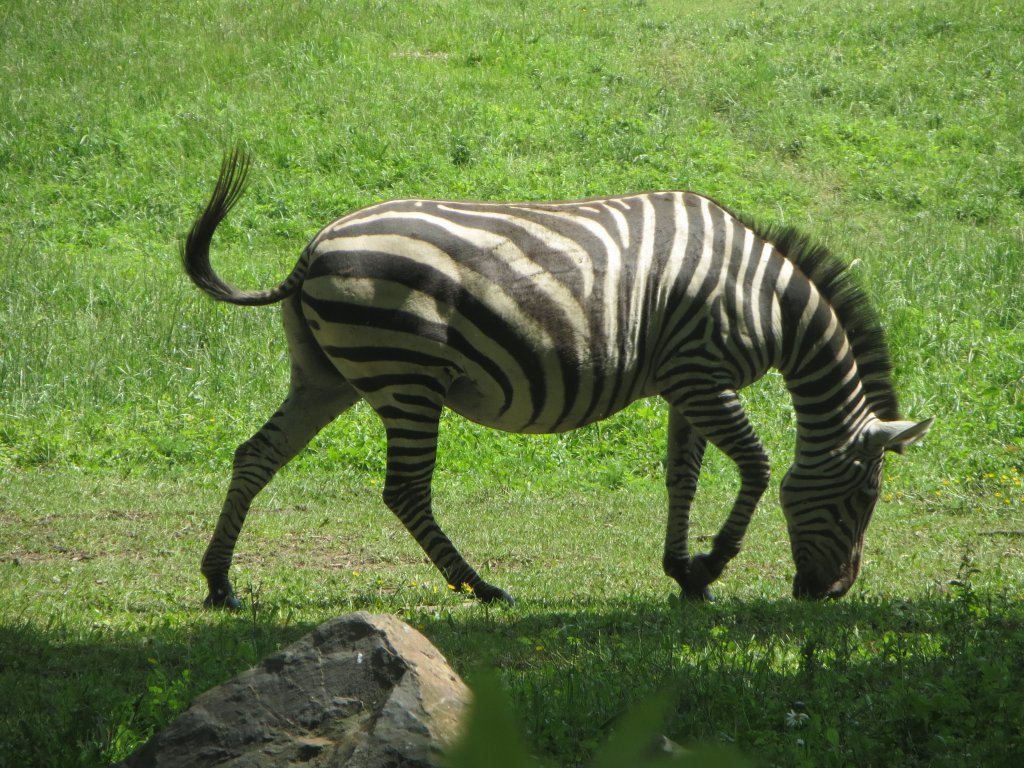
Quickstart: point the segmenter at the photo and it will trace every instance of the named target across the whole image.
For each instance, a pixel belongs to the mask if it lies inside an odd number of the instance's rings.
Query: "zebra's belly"
[[[445,406],[459,415],[483,426],[508,432],[523,434],[546,434],[566,432],[608,418],[634,401],[652,393],[625,394],[613,402],[605,398],[598,397],[576,407],[543,410],[537,414],[528,401],[513,401],[508,408],[502,408],[502,398],[495,393],[482,391],[470,378],[460,378],[453,383],[445,400]]]
[[[349,282],[336,279],[304,286],[303,313],[317,344],[336,368],[375,408],[390,407],[396,390],[411,388],[403,396],[418,396],[417,387],[435,393],[443,391],[443,405],[462,416],[487,427],[515,433],[561,433],[607,418],[637,399],[653,394],[642,360],[624,358],[613,348],[595,353],[588,339],[573,338],[572,343],[552,344],[550,339],[533,337],[517,325],[482,330],[473,324],[439,314],[437,302],[402,303],[400,307],[378,311],[368,300],[348,301],[355,290]],[[318,300],[317,295],[329,289],[330,299]]]

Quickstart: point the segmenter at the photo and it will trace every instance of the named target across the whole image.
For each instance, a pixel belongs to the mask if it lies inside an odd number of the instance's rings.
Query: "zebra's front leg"
[[[396,394],[392,405],[377,409],[385,425],[387,436],[387,470],[383,495],[384,501],[416,540],[449,585],[458,591],[468,591],[484,602],[502,601],[514,605],[514,599],[503,590],[484,581],[465,560],[436,522],[432,510],[431,484],[436,458],[438,427],[441,405],[428,402],[432,399],[424,396]]]
[[[204,606],[238,609],[241,604],[235,595],[228,575],[235,545],[253,499],[267,484],[281,467],[297,454],[324,426],[357,401],[360,397],[351,386],[338,377],[338,385],[330,389],[292,388],[281,407],[254,436],[239,446],[235,453],[232,478],[215,530],[202,560],[201,571],[207,581],[209,591]]]
[[[732,389],[694,388],[696,392],[677,401],[675,406],[687,420],[696,433],[723,451],[739,467],[741,486],[728,517],[714,538],[711,552],[689,558],[682,581],[684,594],[693,597],[707,597],[707,586],[720,576],[728,562],[738,554],[753,512],[768,485],[770,474],[770,466],[766,452],[748,420],[736,393]]]
[[[696,490],[706,444],[705,439],[696,433],[684,416],[675,409],[671,409],[668,422],[668,443],[666,477],[669,507],[663,562],[663,567],[666,574],[678,582],[685,596],[692,599],[713,599],[706,585],[697,592],[693,592],[689,579],[690,559],[688,543],[689,533],[689,513]]]

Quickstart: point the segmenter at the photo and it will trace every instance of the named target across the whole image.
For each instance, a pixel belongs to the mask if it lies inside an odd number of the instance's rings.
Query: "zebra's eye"
[[[859,472],[864,472],[871,475],[875,474],[874,468],[878,465],[878,457],[873,456],[855,455],[851,457],[851,466]]]

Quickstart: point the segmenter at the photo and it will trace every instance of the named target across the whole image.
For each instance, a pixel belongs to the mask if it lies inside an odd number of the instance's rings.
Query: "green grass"
[[[1024,13],[1013,3],[748,0],[475,3],[450,1],[309,3],[176,2],[147,7],[118,2],[11,2],[0,11],[0,708],[0,765],[101,765],[123,756],[198,694],[329,617],[353,609],[395,612],[422,628],[462,673],[495,666],[531,751],[555,765],[587,764],[618,715],[661,690],[670,700],[662,730],[679,742],[727,742],[774,765],[1018,763],[1024,648],[1024,466],[1024,86]],[[214,523],[233,451],[276,407],[286,388],[287,360],[276,311],[232,309],[203,300],[179,273],[177,243],[210,192],[222,151],[240,141],[257,157],[251,189],[214,240],[214,264],[242,287],[267,286],[287,273],[307,239],[337,214],[378,200],[411,195],[497,199],[566,198],[658,188],[693,188],[758,217],[797,224],[853,264],[886,325],[907,418],[939,418],[924,444],[890,461],[862,576],[848,599],[828,606],[791,603],[789,549],[773,486],[710,606],[679,606],[659,566],[665,500],[661,485],[664,406],[648,401],[601,425],[558,437],[501,436],[446,417],[437,490],[439,518],[473,563],[520,599],[515,611],[490,610],[450,595],[379,499],[384,460],[381,427],[363,406],[333,425],[260,497],[239,547],[235,583],[250,593],[241,616],[202,612],[197,562]],[[792,413],[778,376],[744,393],[752,417],[779,471],[792,453]],[[697,537],[713,535],[735,491],[735,470],[710,454],[693,518]],[[811,717],[801,729],[785,725],[797,700]]]

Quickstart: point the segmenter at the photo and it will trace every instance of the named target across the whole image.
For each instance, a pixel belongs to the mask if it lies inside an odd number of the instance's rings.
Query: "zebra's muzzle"
[[[799,573],[793,579],[793,597],[797,599],[809,599],[813,600],[836,599],[843,597],[850,590],[855,578],[845,576],[835,580],[818,581],[813,578],[808,578]]]

